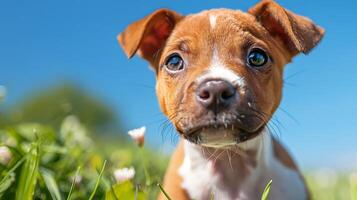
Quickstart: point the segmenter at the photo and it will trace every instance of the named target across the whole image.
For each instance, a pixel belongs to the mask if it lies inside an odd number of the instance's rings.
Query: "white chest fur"
[[[304,183],[298,172],[285,167],[280,161],[275,158],[272,145],[272,137],[268,131],[265,131],[255,138],[239,145],[240,148],[246,150],[252,150],[256,151],[256,162],[254,167],[247,164],[244,171],[242,167],[233,168],[231,162],[233,161],[207,158],[202,151],[201,147],[185,141],[184,146],[184,153],[185,155],[183,163],[179,169],[179,173],[183,180],[182,186],[188,193],[192,199],[198,200],[215,199],[219,200],[252,199],[260,199],[261,194],[266,184],[270,179],[273,180],[269,199],[287,199],[294,200],[307,199],[307,195],[305,190]],[[222,176],[230,176],[228,185],[222,182]],[[225,162],[222,166],[226,166],[226,170],[224,167],[217,169],[218,162]]]

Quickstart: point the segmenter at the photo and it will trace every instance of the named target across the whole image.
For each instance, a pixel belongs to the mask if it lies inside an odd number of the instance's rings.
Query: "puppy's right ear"
[[[177,22],[184,17],[173,11],[166,9],[160,9],[138,21],[135,22],[127,27],[123,32],[119,34],[117,38],[128,58],[133,57],[136,53],[148,61],[153,67],[157,67],[162,49],[165,45],[167,38],[169,37]]]

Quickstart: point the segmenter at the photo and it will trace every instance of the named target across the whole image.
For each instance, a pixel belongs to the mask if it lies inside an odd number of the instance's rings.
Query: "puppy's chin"
[[[257,131],[253,132],[247,132],[241,129],[228,128],[220,126],[209,127],[201,128],[188,135],[184,135],[186,139],[195,144],[200,145],[205,147],[226,149],[238,144],[248,141],[254,138],[261,133],[262,129],[264,129],[264,126],[260,127]]]
[[[235,130],[220,128],[214,129],[216,128],[208,128],[210,129],[205,129],[199,132],[198,135],[200,141],[199,144],[206,147],[219,148],[229,148],[229,147],[237,144],[238,143],[236,134],[237,130]]]

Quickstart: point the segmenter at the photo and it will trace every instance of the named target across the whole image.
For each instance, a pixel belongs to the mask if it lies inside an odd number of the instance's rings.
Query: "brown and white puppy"
[[[182,137],[172,158],[164,180],[164,188],[173,200],[195,199],[199,200],[212,198],[221,200],[238,199],[259,199],[267,182],[272,179],[273,181],[269,199],[308,199],[309,195],[302,176],[294,162],[287,152],[269,132],[266,125],[281,102],[284,66],[296,55],[303,51],[306,55],[321,39],[325,31],[306,18],[295,14],[283,8],[273,1],[266,0],[257,4],[246,13],[237,10],[221,9],[214,9],[191,15],[183,16],[171,10],[161,9],[132,24],[117,38],[129,59],[136,53],[148,61],[156,72],[157,83],[156,90],[161,109],[174,125]],[[162,195],[159,199],[166,199]]]

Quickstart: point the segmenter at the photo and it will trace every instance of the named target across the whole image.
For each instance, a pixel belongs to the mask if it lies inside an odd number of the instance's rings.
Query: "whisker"
[[[227,154],[228,158],[228,161],[233,172],[234,170],[232,164],[231,158],[232,160],[230,153],[230,151],[229,150],[225,150]]]
[[[283,109],[281,106],[277,108],[280,110],[290,118],[296,123],[299,125],[300,125],[300,122],[292,115],[287,111],[287,110]]]
[[[216,157],[213,161],[213,163],[216,163],[219,158],[224,152],[225,151],[221,151]]]

